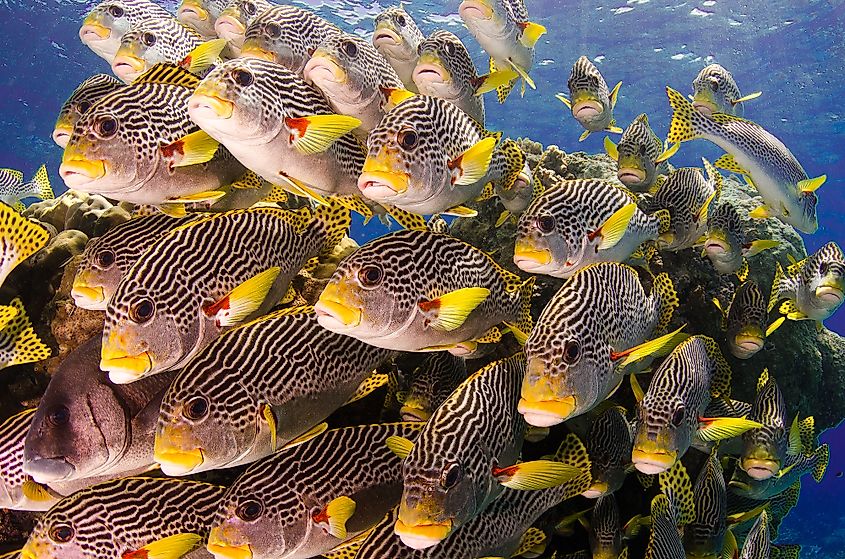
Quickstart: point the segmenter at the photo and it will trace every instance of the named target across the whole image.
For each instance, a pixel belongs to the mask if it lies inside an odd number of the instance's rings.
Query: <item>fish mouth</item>
[[[60,147],[64,148],[68,145],[71,135],[72,131],[72,127],[68,126],[56,126],[52,134],[52,138],[55,143]]]
[[[547,249],[538,249],[525,243],[517,241],[514,250],[514,255],[513,260],[515,265],[524,271],[531,272],[548,266],[551,262],[551,251]]]
[[[602,114],[604,110],[600,102],[593,99],[579,101],[574,103],[572,107],[572,113],[575,118],[580,121],[583,120],[591,120],[596,118]]]
[[[38,458],[24,462],[23,467],[24,473],[32,477],[35,482],[45,484],[64,480],[69,478],[75,473],[75,467],[62,457],[54,457],[52,458]]]
[[[395,534],[399,536],[402,542],[409,547],[419,550],[429,548],[441,542],[451,533],[454,522],[450,519],[442,523],[430,524],[407,525],[401,519],[397,519],[394,529]]]
[[[405,192],[408,189],[407,178],[404,174],[396,173],[389,171],[372,171],[368,172],[363,172],[358,179],[358,188],[366,197],[375,200],[382,200],[394,197]]]
[[[173,448],[167,438],[167,432],[166,429],[162,437],[156,436],[154,446],[154,461],[159,464],[162,471],[165,475],[172,476],[182,476],[190,474],[203,464],[204,460],[202,449],[198,448],[187,450]]]
[[[139,379],[146,375],[152,368],[153,360],[148,350],[137,354],[129,354],[122,347],[126,345],[124,336],[110,332],[108,338],[102,342],[100,369],[108,373],[110,380],[116,384],[127,384]]]
[[[521,397],[518,404],[518,411],[523,415],[526,422],[530,425],[538,427],[550,427],[562,423],[572,415],[576,408],[576,400],[574,396],[568,396],[564,398],[553,400],[529,400],[524,397]]]
[[[719,239],[708,238],[705,242],[704,249],[707,254],[716,255],[723,255],[727,253],[729,248],[725,242]]]
[[[378,27],[375,32],[372,40],[373,44],[376,48],[383,47],[392,47],[401,45],[403,41],[401,37],[394,30],[387,27]]]
[[[253,58],[265,60],[271,62],[278,62],[275,53],[274,53],[256,45],[251,45],[247,41],[241,51],[241,58]]]
[[[330,283],[320,296],[314,308],[319,324],[325,328],[332,331],[339,331],[352,329],[356,327],[361,323],[362,313],[360,309],[349,306],[342,301],[339,296],[337,287]]]
[[[589,499],[596,499],[608,493],[609,488],[607,482],[594,482],[588,489],[582,493],[582,496]]]
[[[253,553],[250,544],[233,545],[224,541],[222,536],[220,527],[216,526],[210,531],[206,548],[208,552],[214,555],[215,559],[252,559]]]
[[[178,9],[176,15],[179,20],[185,20],[206,21],[208,18],[208,12],[194,2],[183,2]]]
[[[426,422],[430,418],[431,414],[424,410],[416,407],[412,407],[404,404],[400,410],[400,414],[402,418],[402,421],[413,422]]]
[[[215,31],[219,37],[228,41],[232,41],[243,37],[246,29],[243,23],[236,17],[232,15],[228,15],[224,13],[215,21]]]
[[[134,55],[118,52],[113,61],[111,66],[113,71],[118,77],[127,82],[131,82],[141,74],[146,67],[146,62],[142,59]]]
[[[79,31],[79,35],[80,39],[84,44],[88,44],[94,42],[108,40],[111,36],[111,29],[97,23],[84,23]]]
[[[67,186],[71,189],[79,189],[93,182],[102,178],[106,175],[106,168],[104,160],[90,160],[81,157],[77,158],[70,158],[64,159],[59,169],[59,173]]]
[[[843,290],[837,286],[829,285],[820,285],[815,291],[816,297],[822,301],[834,305],[840,305],[843,301]]]
[[[215,95],[198,93],[194,93],[188,100],[188,112],[192,119],[196,117],[202,119],[203,117],[213,119],[231,119],[234,108],[234,103]]]
[[[486,20],[491,19],[493,15],[493,8],[485,2],[477,0],[463,0],[459,6],[459,16],[464,20],[481,19]]]
[[[77,307],[93,310],[105,310],[106,306],[104,291],[103,286],[92,286],[80,283],[74,283],[71,290],[71,294]]]
[[[640,169],[629,167],[623,167],[618,169],[617,177],[622,183],[627,185],[641,183],[645,178],[645,172]]]
[[[741,463],[742,470],[746,472],[752,479],[759,481],[767,480],[777,474],[780,469],[780,465],[777,461],[764,459],[744,459]]]
[[[641,472],[648,475],[654,475],[666,471],[672,467],[676,461],[676,453],[667,451],[649,451],[635,447],[632,452],[632,461],[636,469]]]
[[[413,71],[412,78],[415,83],[418,81],[429,83],[434,82],[446,82],[447,80],[444,69],[439,65],[432,63],[425,63],[423,64],[418,64]]]
[[[713,103],[705,101],[699,100],[695,100],[692,104],[694,109],[700,113],[708,117],[719,111]]]
[[[345,83],[347,80],[346,72],[334,58],[326,53],[317,51],[308,61],[303,71],[303,76],[306,82],[313,84],[322,82],[339,83]]]
[[[735,337],[733,351],[734,356],[741,359],[746,359],[752,356],[761,350],[764,345],[764,341],[762,337],[758,335],[746,334],[737,334]]]

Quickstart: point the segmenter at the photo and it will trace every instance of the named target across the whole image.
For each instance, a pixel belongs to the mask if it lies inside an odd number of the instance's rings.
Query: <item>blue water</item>
[[[544,1],[529,2],[531,17],[549,30],[537,46],[536,68],[532,72],[538,90],[512,97],[503,108],[488,98],[488,126],[513,137],[528,136],[545,144],[556,144],[566,151],[601,152],[602,134],[596,134],[579,144],[580,128],[553,95],[564,89],[571,64],[582,54],[593,59],[609,83],[623,82],[615,113],[620,126],[626,126],[638,113],[647,112],[658,135],[666,134],[669,117],[665,85],[688,93],[692,79],[705,64],[715,61],[730,69],[744,94],[761,89],[763,97],[746,104],[746,115],[785,141],[811,177],[826,174],[829,179],[819,192],[819,231],[803,237],[810,252],[829,240],[845,241],[845,169],[842,146],[845,117],[841,99],[845,94],[845,1],[670,1],[630,0],[605,3],[592,0]],[[62,183],[56,173],[62,153],[49,137],[60,105],[78,83],[94,72],[109,72],[107,64],[80,43],[76,34],[82,17],[92,2],[63,0],[0,0],[0,128],[0,166],[18,168],[29,174],[45,161],[56,188]],[[802,499],[784,529],[791,539],[817,548],[806,548],[803,556],[841,556],[845,532],[844,478],[835,475],[845,469],[841,452],[845,437],[841,429],[824,435],[834,448],[827,479],[818,486],[805,479]],[[464,38],[479,68],[486,68],[486,60],[457,17],[457,0],[431,7],[419,0],[406,6],[426,34],[441,26]],[[394,1],[357,3],[334,0],[302,3],[344,27],[368,36],[372,28],[372,17]],[[713,160],[721,151],[704,141],[684,144],[674,165],[699,165],[702,155]],[[380,224],[352,231],[360,242],[383,232]],[[828,320],[827,327],[845,334],[845,311]]]

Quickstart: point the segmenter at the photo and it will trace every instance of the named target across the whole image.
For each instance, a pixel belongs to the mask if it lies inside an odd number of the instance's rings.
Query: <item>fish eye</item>
[[[639,152],[641,156],[647,155],[646,154],[646,146],[644,145],[640,145],[639,148]]]
[[[580,358],[581,352],[581,348],[580,343],[576,340],[569,340],[564,344],[563,357],[564,362],[570,365],[574,364]]]
[[[105,116],[96,120],[93,127],[96,134],[100,137],[104,139],[114,136],[118,128],[117,120],[113,117],[109,116]]]
[[[358,48],[356,44],[350,40],[341,42],[341,48],[346,55],[355,58],[358,54]]]
[[[449,463],[444,469],[441,474],[440,483],[445,489],[449,489],[455,486],[460,480],[462,476],[462,469],[459,463]]]
[[[270,23],[265,26],[265,31],[267,35],[271,38],[280,38],[282,31],[280,25],[274,23]]]
[[[49,535],[50,539],[57,543],[68,543],[74,536],[74,529],[68,525],[60,525],[50,528]]]
[[[671,420],[672,424],[677,427],[681,426],[684,421],[685,417],[685,409],[682,405],[674,411]]]
[[[154,303],[149,299],[143,299],[131,307],[129,314],[130,318],[135,322],[140,324],[149,321],[152,317],[154,313]]]
[[[145,32],[142,36],[142,41],[145,45],[149,47],[153,46],[156,42],[157,38],[154,34],[149,32]]]
[[[395,21],[400,27],[404,27],[406,24],[406,20],[404,16],[400,14],[395,17]]]
[[[96,259],[96,263],[99,267],[103,268],[107,268],[113,265],[116,258],[115,253],[111,250],[105,250],[97,254]]]
[[[455,55],[456,49],[455,45],[451,42],[447,42],[445,47],[448,54],[451,55]]]
[[[397,141],[402,148],[406,150],[411,150],[417,146],[419,138],[417,132],[412,129],[407,129],[397,132]]]
[[[264,512],[264,507],[262,503],[255,500],[248,500],[238,506],[235,512],[238,517],[243,520],[249,522],[256,520]]]
[[[254,15],[256,11],[256,9],[255,5],[251,2],[245,2],[243,5],[243,9],[246,14],[250,15]]]
[[[715,92],[719,90],[719,84],[718,80],[714,79],[710,79],[710,85],[711,89]]]
[[[358,278],[362,286],[371,288],[380,284],[384,277],[383,269],[377,265],[369,265],[361,268],[358,273]]]
[[[244,87],[248,87],[254,83],[254,78],[253,74],[249,71],[244,69],[236,69],[231,72],[232,79],[239,85]]]
[[[109,6],[108,11],[112,17],[117,18],[121,18],[124,14],[124,10],[121,6],[111,5],[113,6]]]
[[[90,109],[91,105],[91,103],[87,101],[81,101],[76,105],[77,112],[81,113],[85,113],[86,112]]]
[[[536,226],[539,231],[544,234],[548,234],[554,231],[556,223],[554,218],[550,215],[542,215],[537,217],[536,222]]]
[[[197,396],[190,400],[187,404],[184,410],[184,414],[187,419],[194,420],[199,420],[206,416],[209,408],[207,399],[201,396]]]
[[[55,427],[61,426],[67,423],[70,418],[70,413],[67,407],[63,405],[59,405],[50,409],[47,415],[47,422],[50,426]]]

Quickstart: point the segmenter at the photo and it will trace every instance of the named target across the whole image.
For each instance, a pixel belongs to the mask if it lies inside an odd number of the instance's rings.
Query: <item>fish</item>
[[[127,86],[103,97],[79,118],[64,153],[59,172],[68,188],[88,193],[95,193],[121,201],[165,207],[185,201],[217,200],[223,193],[220,188],[233,184],[246,170],[229,153],[206,135],[188,118],[187,102],[199,82],[198,78],[186,70],[175,66],[158,65]]]
[[[205,483],[161,478],[130,477],[102,483],[78,492],[60,501],[38,519],[21,553],[21,559],[124,559],[150,557],[181,557],[202,544],[225,488]]]
[[[41,339],[34,329],[20,298],[15,297],[8,305],[0,306],[0,363],[0,369],[20,364],[33,363],[47,359],[52,355],[52,350]],[[0,223],[9,223],[5,220]]]
[[[89,241],[83,250],[71,290],[71,294],[77,307],[93,310],[104,311],[122,279],[131,266],[138,260],[145,251],[173,229],[196,219],[196,215],[178,219],[160,212],[150,215],[134,218],[116,226],[104,234]]]
[[[366,141],[368,135],[381,121],[388,108],[388,99],[384,91],[404,89],[404,85],[395,71],[385,58],[366,40],[351,34],[330,34],[320,43],[307,62],[303,70],[303,78],[322,92],[335,113],[357,118],[361,123],[352,132],[360,141]]]
[[[730,549],[731,537],[727,537],[727,493],[724,474],[717,451],[717,447],[714,447],[698,474],[693,487],[695,518],[684,529],[683,541],[687,559],[717,559],[725,556],[722,551]]]
[[[522,380],[525,375],[525,356],[520,354],[490,364],[470,376],[437,409],[425,425],[416,441],[403,441],[401,448],[403,456],[402,471],[404,485],[395,532],[407,546],[418,550],[435,546],[455,533],[496,499],[505,487],[539,490],[570,481],[582,473],[576,468],[567,468],[563,463],[547,460],[517,463],[527,424],[515,410]]]
[[[692,83],[693,90],[692,101],[693,106],[697,111],[706,116],[710,116],[714,113],[722,113],[742,117],[744,112],[744,102],[752,100],[760,96],[762,92],[756,92],[743,97],[731,73],[719,64],[713,63],[702,69]]]
[[[389,7],[376,16],[374,21],[375,27],[372,39],[372,44],[394,69],[402,81],[405,88],[412,92],[417,92],[416,85],[413,79],[413,73],[419,57],[418,48],[425,38],[414,20],[401,5]]]
[[[640,200],[640,208],[648,214],[665,208],[670,214],[670,229],[658,238],[658,244],[661,250],[674,251],[683,250],[695,246],[707,231],[708,213],[712,201],[720,196],[722,184],[722,177],[708,161],[703,160],[707,175],[706,179],[700,169],[691,167],[674,169],[664,180],[659,180],[653,193],[644,194]]]
[[[401,490],[401,459],[388,448],[387,442],[392,437],[415,439],[421,427],[420,423],[385,423],[335,429],[290,448],[286,448],[250,466],[232,485],[220,501],[209,535],[207,549],[218,559],[300,559],[323,554],[377,524],[397,503]],[[291,470],[291,464],[299,465]]]
[[[24,440],[36,408],[30,408],[15,414],[5,419],[0,425],[0,508],[14,510],[45,511],[61,499],[62,495],[48,487],[33,481],[31,477],[24,473],[22,468],[23,462]]]
[[[311,307],[293,307],[277,311],[230,331],[213,341],[183,368],[164,396],[157,423],[155,443],[155,458],[166,475],[183,475],[249,463],[268,455],[310,430],[350,399],[375,368],[391,356],[391,352],[373,348],[352,338],[332,333],[320,327]],[[247,378],[242,374],[246,367],[251,371]],[[321,347],[318,353],[312,347]]]
[[[750,419],[729,417],[713,418],[702,415],[712,399],[726,399],[730,397],[731,370],[713,339],[696,334],[681,342],[655,371],[648,388],[637,407],[637,423],[631,460],[638,471],[648,475],[665,472],[678,462],[692,444],[693,439],[709,442],[735,437],[752,428],[760,428],[762,424]]]
[[[524,176],[525,161],[521,150],[513,140],[501,140],[501,134],[488,131],[452,103],[440,98],[415,94],[390,110],[378,126],[370,132],[367,142],[367,157],[357,183],[363,196],[381,204],[388,204],[419,215],[444,214],[471,216],[476,212],[464,207],[465,203],[480,197],[486,185],[491,182],[505,189],[513,188],[518,181],[531,181]]]
[[[419,58],[412,74],[413,81],[419,93],[444,99],[453,103],[483,127],[485,120],[484,102],[482,94],[517,78],[518,74],[508,70],[501,70],[485,75],[479,76],[471,57],[465,46],[457,36],[446,30],[436,30],[418,46]]]
[[[786,299],[778,308],[778,312],[790,320],[814,320],[820,323],[830,317],[842,304],[845,291],[845,257],[842,250],[833,240],[824,245],[811,255],[791,265],[784,271],[781,265],[777,263],[770,297],[767,308],[770,313],[779,301]]]
[[[226,40],[229,53],[234,57],[240,56],[245,38],[245,32],[253,20],[274,5],[266,0],[231,0],[216,20],[214,24],[215,31],[218,37]]]
[[[585,442],[592,467],[592,482],[588,490],[584,492],[583,496],[591,499],[599,499],[605,496],[610,495],[621,488],[630,465],[632,442],[631,428],[625,416],[625,411],[618,407],[610,407],[598,415],[591,424]]]
[[[728,348],[731,354],[739,359],[748,359],[764,348],[767,336],[778,326],[777,321],[767,328],[766,322],[768,314],[766,310],[766,301],[758,285],[752,280],[747,280],[738,287],[734,293],[727,309],[723,309],[721,303],[716,304],[722,314],[722,328],[725,332]],[[715,304],[719,299],[714,299]]]
[[[771,542],[768,514],[764,509],[755,522],[748,534],[741,550],[738,556],[741,559],[769,559],[772,555],[772,550],[773,546]]]
[[[0,251],[0,286],[4,283],[10,273],[21,263],[47,245],[51,235],[49,231],[37,222],[24,217],[10,205],[0,202],[0,240],[2,240],[2,251]]]
[[[110,65],[119,49],[123,35],[130,30],[133,25],[145,19],[168,19],[173,17],[165,8],[150,0],[104,0],[96,5],[88,12],[78,33],[81,41]]]
[[[47,200],[55,198],[53,192],[45,165],[41,165],[31,180],[24,182],[23,173],[17,170],[8,168],[0,168],[0,201],[22,212],[25,207],[22,200],[26,198],[37,198],[41,200]]]
[[[511,70],[516,72],[522,80],[521,93],[524,93],[526,84],[532,88],[536,88],[533,79],[528,75],[533,63],[535,46],[541,36],[546,33],[546,28],[540,24],[529,21],[527,11],[523,0],[462,0],[459,6],[459,14],[470,33],[490,57],[490,71]],[[514,85],[514,81],[497,87],[497,98],[500,103],[504,103]]]
[[[214,214],[171,231],[146,252],[127,272],[107,305],[100,366],[114,383],[122,384],[182,366],[225,330],[265,313],[287,293],[291,280],[312,257],[326,255],[342,239],[349,227],[349,212],[338,206],[321,206],[315,213],[306,208],[295,212],[271,207],[258,207]]]
[[[52,377],[45,393],[32,417],[23,448],[23,472],[39,483],[51,486],[94,478],[101,480],[140,474],[153,469],[153,440],[158,410],[164,393],[176,374],[168,373],[140,381],[130,388],[112,383],[99,367],[100,337],[95,336],[68,354]]]
[[[191,28],[201,35],[204,40],[216,39],[218,36],[216,30],[216,21],[223,11],[230,4],[229,0],[182,0],[177,10],[177,19],[184,25]]]
[[[678,143],[700,138],[711,142],[728,152],[713,163],[718,168],[748,176],[764,203],[750,213],[752,218],[775,217],[804,233],[811,234],[817,230],[818,224],[816,209],[818,199],[815,192],[826,180],[825,174],[811,179],[789,149],[776,137],[756,123],[723,113],[716,113],[706,116],[695,110],[690,102],[674,89],[667,87],[667,92],[673,112],[667,142]]]
[[[566,279],[587,266],[599,262],[622,262],[632,256],[644,243],[653,242],[670,230],[670,216],[668,210],[661,210],[649,215],[638,209],[636,196],[608,181],[597,179],[583,179],[569,180],[555,179],[554,183],[535,199],[519,217],[514,252],[514,264],[528,273],[543,274]]]
[[[76,88],[62,106],[51,136],[57,145],[62,148],[66,147],[76,123],[84,113],[88,111],[99,99],[123,87],[124,83],[108,74],[95,74],[84,81]]]
[[[641,357],[664,349],[672,343],[673,335],[661,336],[679,303],[674,287],[667,274],[660,274],[654,280],[650,293],[646,294],[635,270],[627,265],[615,263],[599,263],[585,267],[570,278],[552,298],[543,310],[525,345],[528,369],[522,388],[519,410],[531,426],[549,427],[587,412],[606,399],[621,382],[630,365]],[[660,336],[649,340],[652,335]]]
[[[661,492],[652,499],[650,507],[651,528],[645,555],[645,559],[686,559],[681,533],[695,519],[695,512],[693,496],[689,477],[686,471],[680,464],[676,464],[672,469],[662,473],[660,477],[660,484]]]
[[[709,209],[706,221],[707,227],[703,243],[702,256],[706,256],[719,274],[728,274],[735,273],[742,281],[748,276],[748,266],[747,257],[753,256],[767,249],[777,247],[779,242],[769,239],[763,239],[751,240],[747,238],[744,225],[736,209],[731,203],[726,203],[715,204]]]
[[[573,116],[585,130],[580,137],[579,141],[586,139],[592,132],[605,131],[622,134],[623,130],[617,126],[613,114],[622,82],[618,82],[613,90],[609,90],[604,78],[594,64],[585,56],[581,56],[572,67],[567,83],[569,91],[569,98],[560,93],[555,97],[567,106]]]
[[[789,489],[806,474],[810,473],[817,483],[823,479],[830,459],[830,452],[829,445],[825,443],[819,446],[809,453],[788,454],[777,475],[764,480],[755,480],[740,468],[735,468],[728,486],[731,493],[754,500],[767,500],[779,495]]]
[[[320,325],[332,331],[355,337],[373,346],[402,351],[418,352],[447,350],[457,356],[475,350],[475,344],[464,344],[483,339],[495,327],[504,323],[522,339],[531,329],[530,303],[534,279],[525,280],[501,267],[486,253],[450,235],[418,230],[404,230],[385,235],[369,242],[346,257],[340,262],[315,306]]]
[[[588,535],[592,557],[598,559],[615,559],[623,557],[623,552],[627,558],[627,550],[624,546],[622,539],[622,527],[619,510],[616,499],[612,492],[598,497],[593,507],[588,526]],[[592,470],[596,470],[595,465]]]
[[[309,10],[290,5],[274,5],[253,19],[245,33],[240,56],[248,58],[257,58],[278,63],[294,73],[301,75],[312,52],[331,35],[342,34],[340,28],[320,17]]]
[[[678,145],[664,148],[664,144],[651,128],[646,114],[642,113],[625,129],[618,144],[614,144],[608,136],[604,140],[605,149],[608,155],[617,162],[617,177],[626,187],[638,192],[646,192],[653,186],[658,176],[668,174],[669,170],[667,160],[677,151]]]
[[[467,367],[464,359],[445,352],[436,352],[426,356],[421,364],[411,374],[410,384],[401,399],[400,415],[403,421],[427,421],[435,410],[440,406],[467,377]]]

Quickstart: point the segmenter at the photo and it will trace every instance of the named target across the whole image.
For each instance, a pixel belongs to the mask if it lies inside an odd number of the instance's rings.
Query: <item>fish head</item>
[[[677,396],[673,397],[663,392],[652,392],[650,388],[638,406],[638,414],[637,429],[633,444],[632,461],[637,470],[648,475],[653,475],[667,470],[673,466],[690,444],[693,426],[697,419],[693,410],[688,410],[683,399]]]
[[[514,263],[521,269],[530,273],[540,273],[562,278],[571,277],[581,260],[582,245],[576,239],[571,222],[567,220],[565,215],[561,215],[545,197],[541,197],[529,205],[528,209],[520,215],[517,227],[517,233],[514,251]]]
[[[213,37],[216,35],[215,26],[216,20],[226,6],[228,0],[182,0],[177,10],[177,17],[178,21],[187,26],[192,28],[205,37]]]
[[[122,0],[107,0],[97,5],[87,14],[79,31],[80,40],[93,51],[110,63],[119,48],[121,37],[129,30],[134,17],[132,12],[135,8]]]
[[[586,56],[582,56],[574,64],[568,80],[572,115],[581,125],[588,129],[602,129],[608,126],[612,118],[612,112],[608,87],[603,77],[597,68]]]
[[[779,443],[784,440],[784,428],[765,426],[765,427],[752,430],[743,434],[743,449],[739,461],[739,466],[752,479],[762,481],[777,475],[782,467],[782,458],[785,454],[785,445]]]
[[[459,38],[450,32],[443,30],[438,30],[433,33],[420,44],[418,49],[419,57],[417,64],[413,72],[412,77],[421,94],[438,96],[446,98],[454,99],[462,95],[471,95],[475,92],[469,90],[471,85],[467,77],[475,75],[475,70],[468,53]],[[458,78],[463,78],[464,83],[460,83]]]
[[[708,116],[714,113],[736,114],[736,110],[731,101],[740,98],[739,90],[731,74],[723,67],[718,64],[711,64],[701,70],[693,82],[693,107],[703,114]]]
[[[309,57],[298,30],[285,21],[284,17],[279,17],[276,9],[267,10],[256,18],[247,28],[241,54],[245,58],[257,58],[277,63],[296,73],[301,73]]]
[[[296,549],[299,542],[287,539],[291,527],[286,525],[288,520],[302,520],[301,525],[294,521],[301,534],[305,535],[307,511],[299,499],[284,502],[286,510],[278,510],[278,505],[271,500],[267,500],[259,487],[248,493],[241,491],[246,479],[251,479],[248,474],[243,478],[239,479],[235,486],[227,492],[212,524],[206,548],[217,559],[251,559],[255,557],[284,557],[289,550]]]
[[[74,128],[79,119],[101,98],[123,86],[120,81],[107,74],[96,74],[80,84],[62,106],[53,131],[52,137],[55,143],[63,148],[67,146]]]
[[[622,410],[616,406],[601,413],[592,423],[586,442],[587,449],[591,464],[592,482],[590,488],[582,494],[588,498],[597,498],[614,492],[621,487],[626,475],[626,468],[630,459],[632,447],[630,428]]]
[[[71,294],[77,307],[93,310],[105,310],[108,301],[114,293],[120,280],[122,279],[125,268],[118,261],[118,255],[114,248],[100,237],[89,242],[84,251],[71,287]]]
[[[147,19],[133,26],[121,39],[120,47],[111,63],[113,73],[128,84],[132,82],[156,64],[166,62],[175,62],[181,60],[178,50],[180,41],[185,40],[180,31],[184,32],[184,28],[176,24],[169,25],[164,22],[153,19]]]
[[[510,18],[508,10],[503,0],[462,0],[459,6],[459,15],[465,24],[473,33],[477,33],[489,38],[503,38],[507,33],[506,29]]]
[[[748,359],[765,347],[765,331],[758,324],[748,324],[738,329],[733,336],[728,338],[729,349],[732,354],[739,359]]]
[[[713,261],[717,261],[721,262],[730,261],[742,256],[740,245],[734,243],[736,237],[722,226],[714,224],[709,226],[705,238],[703,250],[706,255]]]
[[[648,151],[648,146],[645,141],[623,137],[617,146],[618,154],[617,177],[626,187],[637,187],[652,183],[656,173],[656,166]]]
[[[389,59],[395,59],[403,61],[411,61],[417,57],[417,48],[424,38],[413,18],[400,6],[387,8],[375,18],[375,28],[372,40],[373,46],[384,56]]]
[[[97,535],[90,522],[86,525],[65,512],[54,512],[40,518],[20,552],[21,559],[84,559],[91,556],[91,549],[107,549],[109,542],[105,534]],[[99,531],[104,532],[100,523]]]
[[[389,68],[383,58],[370,43],[354,35],[348,34],[336,34],[328,37],[317,47],[306,64],[303,73],[304,79],[321,90],[328,99],[336,100],[346,105],[364,105],[381,93],[379,86],[383,81],[379,66]]]
[[[845,288],[845,259],[841,250],[832,240],[818,252],[820,258],[817,259],[817,272],[814,279],[811,283],[811,287],[816,300],[820,306],[830,313],[842,305]]]
[[[230,49],[236,56],[240,55],[245,38],[246,31],[252,21],[267,9],[271,7],[270,3],[265,0],[234,0],[223,10],[215,22],[215,31],[219,37],[226,40]]]

